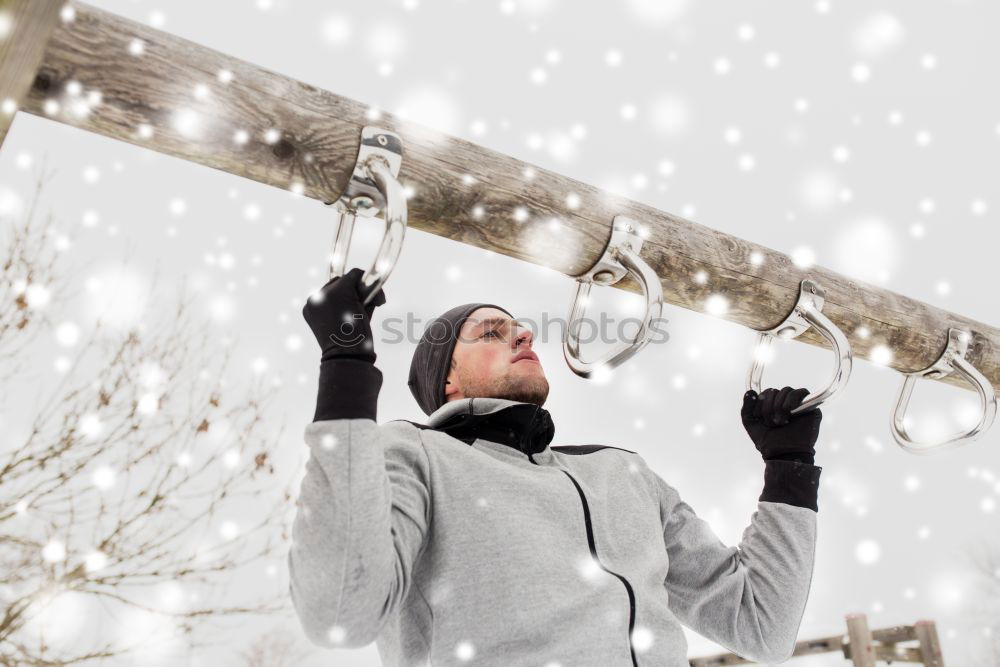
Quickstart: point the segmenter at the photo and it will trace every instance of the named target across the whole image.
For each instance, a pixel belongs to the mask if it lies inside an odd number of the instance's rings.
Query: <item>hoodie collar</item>
[[[527,455],[537,454],[546,450],[554,435],[554,425],[548,411],[536,404],[492,397],[475,397],[447,402],[429,416],[426,426],[446,433],[471,445],[478,438],[507,445]]]

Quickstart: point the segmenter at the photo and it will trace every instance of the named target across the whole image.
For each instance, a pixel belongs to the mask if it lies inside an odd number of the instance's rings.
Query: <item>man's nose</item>
[[[533,343],[533,335],[529,329],[523,329],[517,333],[514,339],[514,345],[515,349],[519,347],[523,344],[526,344],[529,349]]]

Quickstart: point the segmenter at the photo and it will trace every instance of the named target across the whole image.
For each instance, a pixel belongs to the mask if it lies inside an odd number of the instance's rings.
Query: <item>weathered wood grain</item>
[[[329,202],[344,188],[357,153],[361,126],[376,123],[401,135],[405,147],[400,179],[415,191],[409,202],[409,224],[416,229],[554,269],[571,276],[584,272],[599,258],[610,236],[613,217],[622,213],[642,222],[648,233],[641,255],[658,271],[667,303],[702,312],[707,298],[719,293],[731,304],[723,317],[753,329],[768,329],[782,320],[796,303],[800,281],[810,276],[826,289],[825,314],[846,332],[857,358],[867,358],[875,346],[884,345],[894,353],[890,366],[904,372],[928,367],[945,348],[948,326],[973,331],[969,360],[1000,390],[1000,329],[819,267],[798,268],[788,255],[709,228],[473,144],[382,113],[376,119],[365,105],[86,5],[75,3],[76,20],[56,28],[24,109],[44,117],[46,99],[64,97],[67,82],[80,81],[85,91],[100,90],[101,100],[87,115],[74,115],[64,105],[55,120],[281,188],[301,190],[303,195]],[[825,347],[826,341],[810,330],[794,340]],[[628,278],[615,286],[638,293],[638,286]],[[142,55],[129,52],[134,40],[142,40]],[[968,388],[954,374],[942,381]],[[218,80],[220,71],[232,72],[228,84]],[[234,140],[240,131],[247,133],[245,144]],[[886,396],[887,411],[894,396]],[[704,282],[694,280],[703,271]]]
[[[848,634],[849,641],[845,646],[845,657],[851,660],[854,667],[875,667],[875,648],[871,632],[864,614],[849,614],[847,618]]]
[[[0,0],[0,104],[4,105],[0,111],[0,145],[1,147],[18,108],[30,88],[45,51],[50,34],[56,25],[65,0]]]
[[[921,658],[925,667],[944,667],[944,662],[940,643],[935,622],[925,620],[916,622],[914,629],[919,642]]]

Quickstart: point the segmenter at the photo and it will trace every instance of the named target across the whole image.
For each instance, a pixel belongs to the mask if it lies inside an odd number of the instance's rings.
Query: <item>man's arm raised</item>
[[[665,583],[669,596],[669,605],[681,621],[694,630],[748,659],[767,662],[782,662],[792,655],[809,592],[815,556],[818,484],[822,468],[812,464],[822,415],[817,407],[792,416],[791,410],[800,405],[809,390],[786,387],[757,393],[749,390],[744,396],[740,419],[765,462],[763,489],[756,510],[737,547],[726,546],[670,485],[652,471],[658,491],[665,546],[668,552],[669,568]]]
[[[374,419],[383,376],[376,366],[369,323],[374,307],[386,301],[382,292],[364,309],[357,288],[360,268],[326,284],[317,299],[308,301],[303,313],[323,349],[315,419],[305,427],[304,438],[310,450],[292,529],[292,543],[288,556],[290,595],[307,637],[323,647],[357,648],[371,643],[411,589],[413,567],[426,541],[430,507],[427,459],[417,429],[402,420],[379,426]],[[356,326],[356,332],[344,328],[345,322]]]
[[[764,491],[738,546],[727,546],[679,495],[677,491],[652,471],[659,493],[664,542],[669,558],[668,574],[664,583],[669,595],[668,605],[682,623],[743,657],[756,661],[772,663],[785,661],[792,654],[811,584],[816,540],[816,511],[809,507],[790,503],[812,495],[814,505],[820,467],[789,461],[767,461],[766,465]]]

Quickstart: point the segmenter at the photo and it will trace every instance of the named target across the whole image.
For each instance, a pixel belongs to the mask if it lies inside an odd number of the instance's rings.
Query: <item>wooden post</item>
[[[369,108],[359,102],[310,86],[141,24],[75,2],[76,20],[56,28],[24,110],[84,129],[326,201],[334,200],[346,186],[357,155],[361,127],[375,123],[402,136],[404,151],[400,180],[414,189],[407,206],[410,227],[546,267],[570,276],[582,274],[600,258],[611,235],[613,217],[627,214],[646,228],[642,256],[660,276],[666,303],[703,313],[709,296],[722,295],[730,305],[723,318],[761,331],[780,323],[796,304],[801,279],[812,278],[827,292],[823,312],[846,333],[857,358],[865,358],[880,344],[892,350],[891,367],[904,372],[922,369],[935,362],[946,346],[949,326],[972,331],[968,358],[1000,392],[1000,329],[819,267],[799,269],[788,255],[709,228],[470,143]],[[68,82],[77,81],[85,91],[99,91],[101,100],[86,114],[67,108],[48,116],[45,101],[62,97]],[[826,348],[825,339],[811,328],[794,340]],[[614,286],[638,293],[640,287],[628,277]],[[956,373],[939,380],[972,390]],[[894,396],[885,396],[884,410],[891,411]],[[567,281],[567,300],[575,288]],[[747,365],[753,352],[748,343]]]
[[[944,667],[944,662],[935,623],[931,621],[922,620],[915,623],[914,628],[919,643],[921,656],[923,662],[926,667]]]
[[[32,83],[42,59],[51,34],[57,23],[65,0],[0,0],[0,147],[2,145],[13,119]]]
[[[854,667],[875,667],[875,654],[871,632],[868,626],[865,614],[850,614],[846,616],[848,630],[850,657]]]

